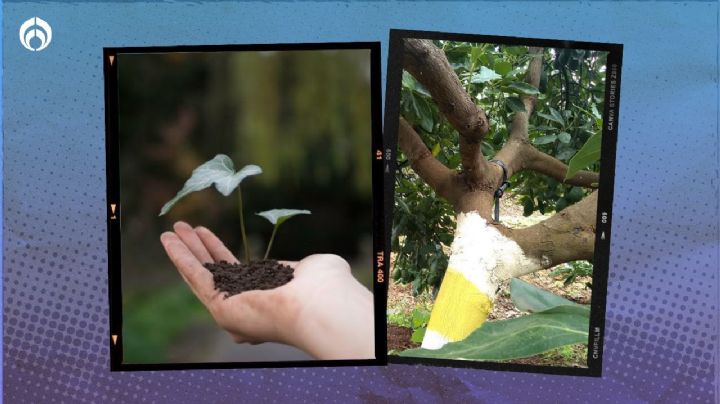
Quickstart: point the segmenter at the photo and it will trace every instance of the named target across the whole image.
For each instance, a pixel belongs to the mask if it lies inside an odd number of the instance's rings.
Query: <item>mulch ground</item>
[[[410,341],[413,331],[411,328],[388,324],[387,329],[387,346],[388,350],[393,350],[400,351],[413,348],[417,348],[421,344]]]

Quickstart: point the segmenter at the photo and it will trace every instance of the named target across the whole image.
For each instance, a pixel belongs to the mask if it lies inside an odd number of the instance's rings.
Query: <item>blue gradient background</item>
[[[429,400],[507,402],[717,402],[719,249],[718,178],[718,3],[562,3],[318,2],[95,3],[15,2],[3,5],[3,121],[4,133],[3,320],[4,398],[9,403],[69,402],[78,403],[131,402],[341,401]],[[109,373],[108,345],[104,122],[102,47],[196,44],[352,41],[383,41],[383,62],[386,57],[389,28],[415,29],[621,43],[625,44],[621,96],[603,378],[590,378],[400,365],[365,368],[327,368]],[[49,22],[55,31],[52,44],[41,53],[28,52],[19,44],[17,30],[23,21],[37,15]]]

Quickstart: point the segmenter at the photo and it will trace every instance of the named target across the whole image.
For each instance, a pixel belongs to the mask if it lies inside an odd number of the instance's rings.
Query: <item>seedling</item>
[[[262,212],[256,214],[261,216],[268,220],[274,226],[271,237],[268,244],[264,257],[264,259],[267,259],[275,237],[277,230],[279,226],[290,218],[296,215],[303,214],[312,214],[309,210],[281,209],[274,209]]]
[[[190,177],[185,183],[182,189],[169,201],[162,208],[158,216],[166,214],[179,200],[191,193],[205,189],[213,185],[223,196],[229,196],[237,187],[239,208],[241,232],[246,262],[250,263],[250,257],[244,221],[243,206],[240,184],[246,177],[262,173],[262,169],[256,165],[247,165],[235,173],[233,161],[225,154],[218,154],[213,159],[206,162],[194,169]],[[257,214],[269,220],[275,226],[263,259],[267,259],[271,247],[278,227],[291,217],[300,214],[311,214],[309,210],[273,209]]]

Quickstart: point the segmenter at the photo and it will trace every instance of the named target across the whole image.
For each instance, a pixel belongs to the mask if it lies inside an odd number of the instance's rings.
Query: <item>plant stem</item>
[[[243,204],[240,187],[238,187],[239,211],[241,232],[244,249],[245,257],[246,262],[249,263],[250,261],[249,249],[248,248],[247,239],[244,222],[243,208]]]
[[[273,229],[273,231],[264,256],[264,259],[267,259],[269,254],[269,252],[272,246],[276,232],[279,226],[276,224]]]

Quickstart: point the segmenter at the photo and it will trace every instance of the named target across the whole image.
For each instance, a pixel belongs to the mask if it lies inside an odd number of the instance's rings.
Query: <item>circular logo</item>
[[[48,47],[52,40],[52,30],[49,24],[44,20],[38,17],[32,17],[24,22],[19,29],[19,36],[21,44],[27,49],[31,51],[41,51]]]

